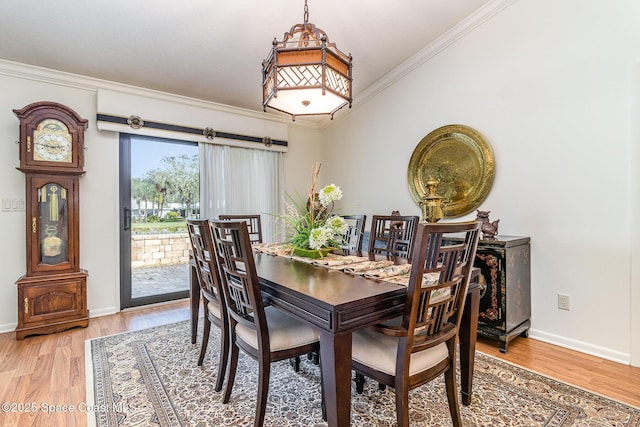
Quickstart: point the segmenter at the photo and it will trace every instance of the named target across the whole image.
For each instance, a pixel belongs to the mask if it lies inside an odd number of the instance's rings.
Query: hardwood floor
[[[640,368],[621,364],[560,347],[530,338],[517,338],[509,343],[507,354],[500,353],[498,346],[495,342],[484,339],[479,339],[476,349],[484,353],[526,368],[547,376],[640,408]]]
[[[21,341],[15,341],[15,333],[0,334],[0,401],[15,404],[8,410],[3,406],[0,416],[0,426],[85,426],[87,417],[82,404],[86,403],[85,382],[85,340],[127,331],[137,330],[188,319],[190,314],[187,300],[174,303],[124,312],[115,315],[93,318],[87,328],[78,328],[52,335],[29,337]],[[501,354],[496,344],[485,340],[479,340],[477,350],[549,376],[635,406],[640,408],[640,369],[608,361],[527,338],[519,338],[510,342],[508,354]]]

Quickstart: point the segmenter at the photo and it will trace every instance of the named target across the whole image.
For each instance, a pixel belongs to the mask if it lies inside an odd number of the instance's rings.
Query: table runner
[[[278,242],[279,243],[261,243],[252,245],[255,251],[271,255],[286,257],[310,264],[332,269],[341,270],[349,274],[361,275],[367,278],[377,280],[408,286],[411,268],[411,264],[407,263],[403,264],[396,264],[391,260],[385,260],[373,261],[367,256],[345,255],[330,253],[326,257],[318,258],[309,258],[293,255],[293,248],[290,244]],[[439,273],[424,273],[422,287],[434,286],[438,284]]]

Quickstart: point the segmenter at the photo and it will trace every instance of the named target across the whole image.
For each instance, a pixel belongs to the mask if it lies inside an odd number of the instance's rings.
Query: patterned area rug
[[[257,362],[241,353],[236,380],[230,402],[222,404],[222,393],[214,392],[219,340],[218,328],[213,327],[207,356],[202,367],[197,366],[200,338],[197,345],[191,345],[189,321],[87,341],[87,398],[93,398],[98,410],[88,420],[90,426],[252,426],[257,392]],[[477,352],[472,403],[461,407],[464,426],[640,426],[640,410],[503,362]],[[327,426],[321,417],[319,375],[319,368],[305,358],[298,373],[285,361],[272,365],[265,426]],[[394,390],[379,391],[376,382],[368,380],[363,394],[357,395],[352,387],[351,426],[396,426]],[[443,380],[439,379],[410,392],[410,417],[412,426],[451,426]]]

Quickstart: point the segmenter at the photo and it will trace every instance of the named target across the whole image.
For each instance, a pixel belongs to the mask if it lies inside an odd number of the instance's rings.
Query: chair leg
[[[396,405],[397,421],[398,427],[409,427],[408,400],[408,393],[409,389],[407,384],[396,384],[395,393],[396,401]]]
[[[455,369],[455,365],[452,365],[445,373],[445,383],[449,407],[452,420],[454,427],[462,427],[461,415],[458,400],[457,386],[456,382]]]
[[[235,378],[237,368],[239,349],[234,342],[231,346],[229,365],[227,369],[227,382],[223,399],[223,403],[227,403],[229,402],[232,389]]]
[[[270,367],[270,360],[259,360],[259,369],[258,388],[256,408],[256,415],[254,423],[254,427],[262,427],[266,411],[266,407],[269,387]]]
[[[216,393],[222,390],[223,383],[229,356],[229,338],[225,327],[221,325],[220,350],[219,361],[218,376],[216,382],[215,389]]]
[[[307,358],[308,360],[312,360],[313,362],[316,366],[319,365],[319,351],[312,351],[307,354]]]
[[[300,365],[301,361],[300,356],[296,356],[293,358],[289,359],[289,364],[293,367],[295,372],[299,372],[300,368]]]
[[[356,385],[356,390],[357,394],[362,394],[364,389],[365,379],[364,375],[362,373],[356,372],[354,381]]]
[[[201,349],[197,365],[200,366],[202,365],[206,352],[208,344],[210,334],[211,322],[209,318],[205,314],[204,321],[204,325],[203,336],[201,345]]]

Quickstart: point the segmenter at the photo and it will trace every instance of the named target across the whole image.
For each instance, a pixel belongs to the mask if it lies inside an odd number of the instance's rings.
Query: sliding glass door
[[[189,242],[184,219],[199,216],[199,188],[198,143],[124,134],[120,135],[120,250],[121,308],[126,308],[189,297],[189,273],[188,260]]]

